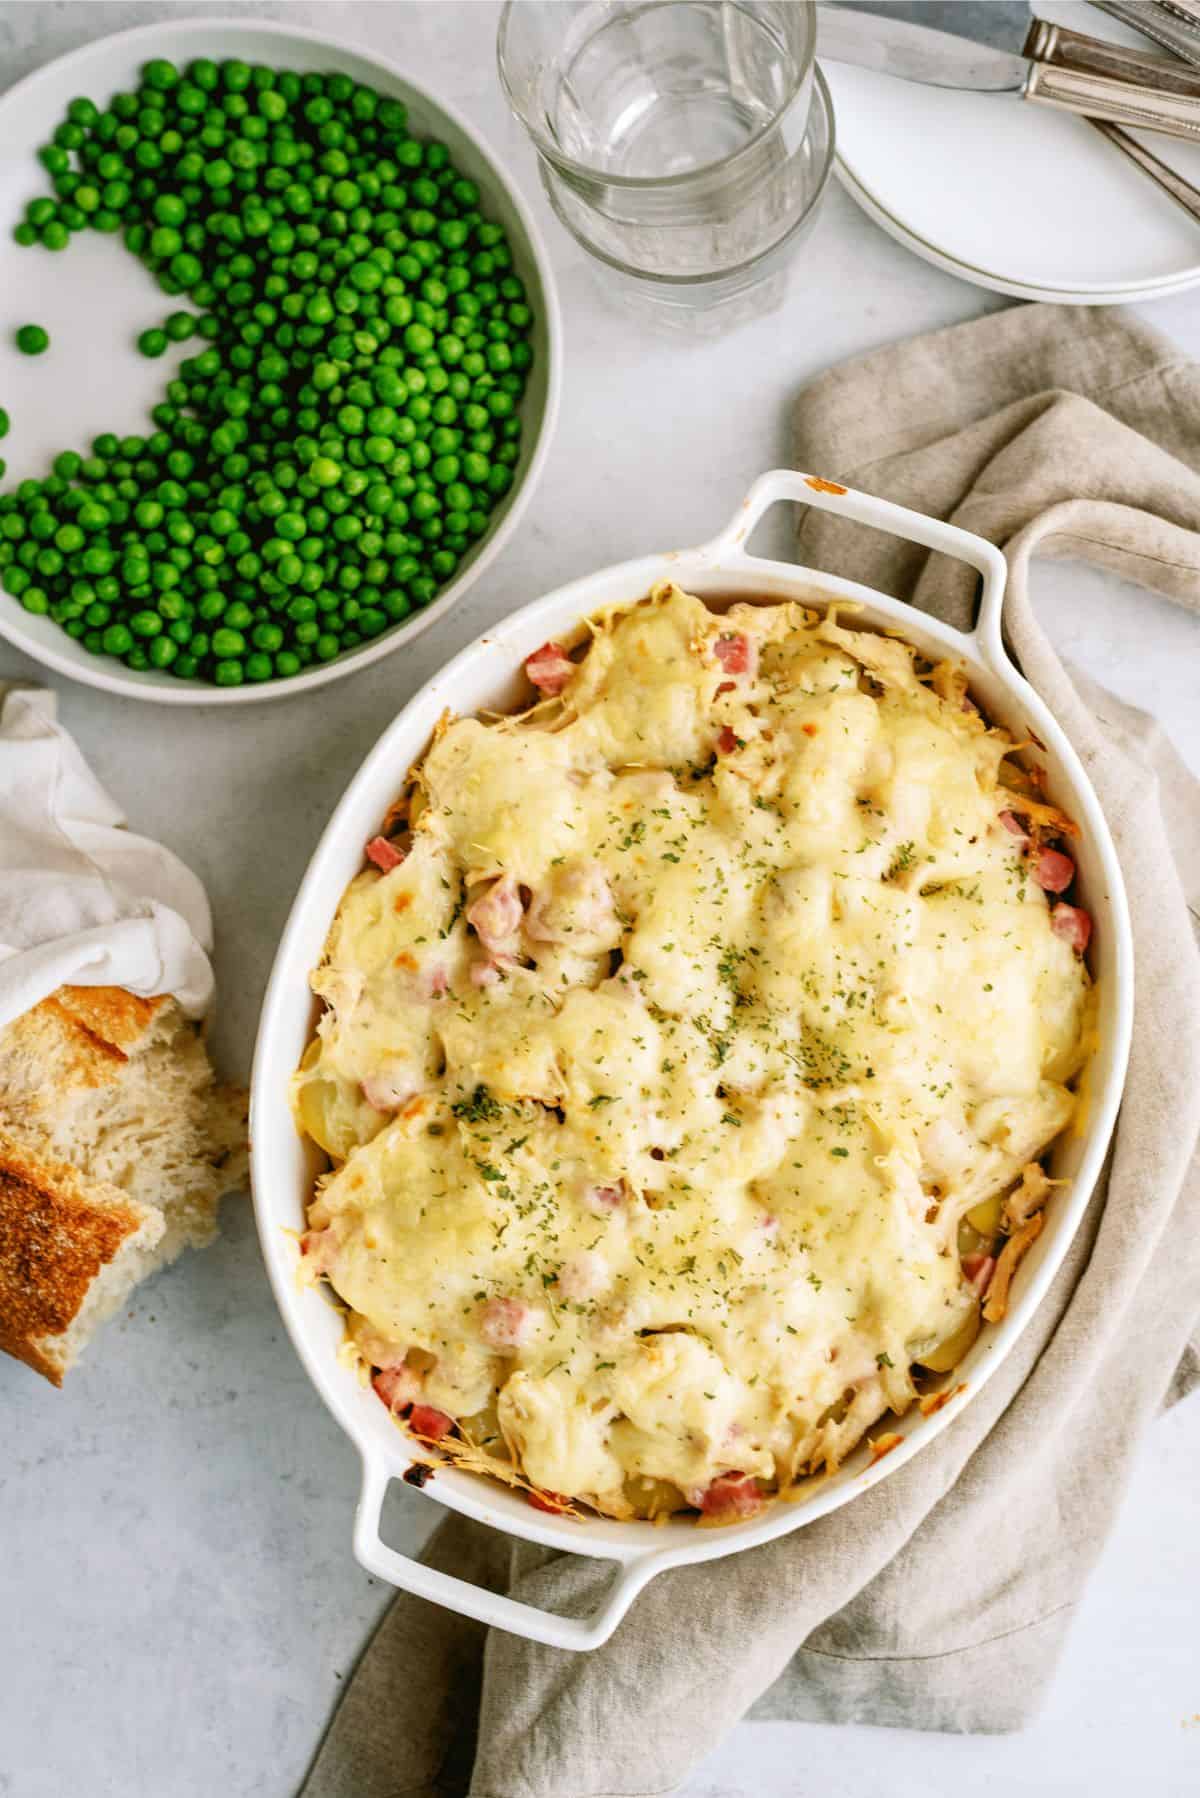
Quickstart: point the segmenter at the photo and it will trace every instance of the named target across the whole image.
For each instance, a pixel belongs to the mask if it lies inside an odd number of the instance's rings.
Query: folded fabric
[[[56,697],[51,691],[19,688],[8,692],[0,709],[0,1029],[63,984],[121,986],[142,997],[171,992],[190,1016],[201,1016],[212,1000],[213,978],[208,956],[212,940],[210,913],[203,886],[178,858],[159,845],[126,829],[123,813],[92,774],[73,739],[56,720]]]
[[[654,1579],[608,1644],[590,1655],[550,1650],[398,1596],[363,1658],[304,1786],[304,1798],[631,1798],[669,1792],[742,1714],[980,1732],[1017,1728],[1039,1704],[1072,1611],[1119,1503],[1140,1437],[1162,1404],[1194,1384],[1200,1259],[1200,963],[1187,908],[1200,906],[1200,791],[1151,720],[1064,669],[1038,624],[1030,601],[1031,560],[1042,553],[1096,561],[1200,612],[1200,370],[1150,330],[1120,312],[1028,306],[888,348],[828,373],[799,397],[794,416],[796,464],[948,519],[1001,543],[1010,561],[1006,627],[1016,657],[1081,754],[1110,822],[1128,889],[1137,955],[1136,1015],[1127,1090],[1106,1177],[1052,1289],[1014,1351],[956,1423],[910,1463],[839,1511],[767,1546]],[[815,512],[800,520],[800,560],[877,586],[958,625],[970,621],[974,579],[958,564]],[[451,1516],[426,1550],[431,1563],[540,1606],[584,1614],[613,1577],[608,1564],[549,1553]]]

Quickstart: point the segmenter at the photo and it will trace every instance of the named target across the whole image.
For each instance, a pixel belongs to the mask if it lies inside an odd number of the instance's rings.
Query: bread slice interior
[[[216,1083],[201,1032],[169,997],[142,999],[115,988],[64,987],[0,1032],[0,1271],[0,1346],[24,1358],[57,1383],[92,1333],[137,1283],[176,1257],[185,1246],[203,1246],[215,1235],[218,1200],[244,1183],[246,1172],[246,1097],[241,1090]],[[41,1310],[30,1297],[40,1280],[46,1288]],[[68,1248],[74,1234],[80,1243],[75,1259]]]

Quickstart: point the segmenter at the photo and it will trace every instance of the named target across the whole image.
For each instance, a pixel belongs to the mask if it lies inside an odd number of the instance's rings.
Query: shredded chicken
[[[1043,1229],[1045,1220],[1042,1212],[1036,1212],[1007,1242],[1001,1252],[989,1289],[983,1315],[986,1321],[992,1323],[999,1322],[1006,1316],[1009,1288],[1016,1271],[1025,1255]]]
[[[1027,819],[1033,827],[1051,835],[1079,836],[1079,829],[1075,822],[1057,807],[1002,785],[996,790],[1004,808],[1019,817]]]
[[[1051,1181],[1038,1163],[1031,1163],[1022,1168],[1020,1184],[1007,1197],[1004,1204],[1002,1218],[1005,1231],[1011,1236],[1026,1225],[1035,1213],[1041,1210],[1056,1182]]]
[[[935,664],[930,676],[930,686],[939,697],[951,705],[961,708],[968,692],[968,676],[961,664],[947,660]]]

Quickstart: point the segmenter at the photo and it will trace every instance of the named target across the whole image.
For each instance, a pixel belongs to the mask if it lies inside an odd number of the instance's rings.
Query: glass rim
[[[621,274],[663,289],[696,289],[736,277],[754,267],[756,263],[777,254],[792,238],[810,222],[827,189],[837,153],[836,119],[831,94],[820,65],[814,65],[814,91],[825,118],[828,139],[813,193],[803,210],[769,246],[739,263],[713,273],[676,275],[659,274],[627,263],[583,237],[564,214],[554,194],[547,186],[543,172],[543,190],[556,219],[588,256]]]
[[[781,125],[812,74],[821,75],[816,60],[817,20],[815,0],[803,0],[807,40],[796,80],[769,120],[745,143],[729,155],[678,174],[658,176],[631,176],[608,173],[565,154],[552,138],[532,123],[518,102],[505,69],[504,51],[509,22],[523,0],[504,0],[497,31],[496,58],[499,80],[511,112],[525,129],[539,155],[565,173],[584,181],[630,191],[678,189],[700,176],[731,170]],[[659,3],[681,3],[681,0],[659,0]]]

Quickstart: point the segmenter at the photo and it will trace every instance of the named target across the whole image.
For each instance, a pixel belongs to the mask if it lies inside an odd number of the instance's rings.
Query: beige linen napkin
[[[579,1656],[527,1643],[399,1595],[366,1652],[303,1789],[308,1798],[625,1798],[670,1791],[742,1714],[982,1732],[1017,1728],[1039,1704],[1075,1602],[1117,1508],[1140,1437],[1166,1399],[1183,1395],[1199,1371],[1189,1339],[1200,1311],[1200,1179],[1194,1157],[1200,1111],[1200,966],[1186,904],[1200,895],[1200,791],[1150,720],[1064,669],[1037,623],[1030,601],[1030,561],[1036,553],[1097,561],[1200,612],[1200,370],[1144,326],[1116,311],[1024,306],[874,354],[826,374],[799,397],[794,418],[796,463],[961,524],[1004,545],[1012,572],[1005,621],[1014,653],[1082,756],[1110,823],[1128,886],[1137,955],[1136,1017],[1127,1091],[1107,1176],[1053,1288],[1013,1353],[970,1407],[927,1451],[844,1509],[766,1547],[654,1579],[605,1648]],[[974,577],[963,566],[816,512],[800,519],[800,559],[877,586],[957,624],[970,620]],[[612,1578],[605,1564],[540,1551],[452,1516],[429,1543],[429,1561],[538,1605],[583,1614]]]

